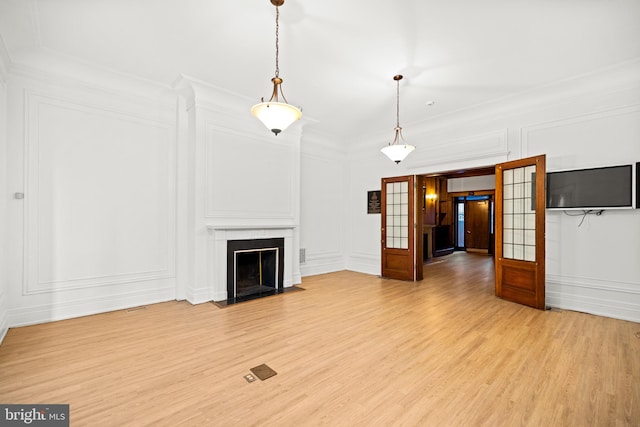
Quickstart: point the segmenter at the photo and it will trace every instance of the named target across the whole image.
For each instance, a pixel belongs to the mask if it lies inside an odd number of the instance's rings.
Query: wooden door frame
[[[415,249],[414,254],[414,281],[418,281],[423,280],[424,250],[424,212],[422,208],[426,196],[425,183],[426,177],[422,175],[414,175],[415,200],[413,210],[415,219],[414,226],[414,245]]]
[[[467,202],[466,197],[473,196],[487,196],[491,206],[492,203],[494,207],[494,213],[493,224],[491,220],[491,212],[490,207],[488,212],[489,218],[489,255],[495,255],[495,231],[496,227],[495,210],[495,189],[493,190],[484,190],[460,192],[452,192],[448,194],[450,196],[454,205],[453,208],[454,220],[453,224],[454,242],[454,248],[466,251],[466,238],[465,241],[465,247],[461,247],[457,246],[457,233],[458,229],[457,214],[457,208],[458,198],[465,197],[465,207]],[[494,234],[490,231],[493,226]],[[466,209],[465,211],[465,225],[466,223]]]

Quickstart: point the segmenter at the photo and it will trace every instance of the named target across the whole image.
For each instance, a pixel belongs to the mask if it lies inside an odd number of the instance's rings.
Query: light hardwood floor
[[[494,296],[492,259],[482,255],[453,254],[427,265],[422,283],[399,282],[347,271],[305,278],[301,286],[307,289],[220,308],[210,303],[193,306],[186,302],[167,302],[132,311],[125,310],[47,324],[11,329],[0,347],[0,403],[70,403],[72,426],[176,425],[239,426],[477,426],[631,426],[640,424],[640,324],[568,311],[540,311],[500,300]],[[245,382],[249,369],[265,362],[279,374],[265,381]]]

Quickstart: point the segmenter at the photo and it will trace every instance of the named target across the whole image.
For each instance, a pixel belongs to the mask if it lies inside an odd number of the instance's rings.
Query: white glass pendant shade
[[[301,110],[287,103],[275,102],[272,101],[268,102],[264,102],[254,105],[251,109],[251,113],[256,117],[271,131],[276,135],[282,131],[283,131],[294,122],[302,117],[302,113]]]
[[[414,146],[406,144],[393,144],[382,148],[381,151],[384,154],[390,159],[396,163],[398,163],[405,159],[411,152],[415,150]]]

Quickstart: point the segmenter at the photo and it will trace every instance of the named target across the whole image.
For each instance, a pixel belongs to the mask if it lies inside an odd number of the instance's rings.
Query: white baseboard
[[[312,260],[300,265],[301,275],[303,277],[334,272],[345,270],[345,265],[344,261],[342,257],[335,259]]]
[[[56,302],[29,307],[9,309],[8,322],[9,327],[23,326],[80,317],[90,315],[168,301],[175,299],[175,286],[148,290],[112,296],[61,302]]]
[[[640,323],[640,284],[623,282],[618,282],[554,275],[546,275],[546,306],[576,311]]]
[[[373,275],[379,276],[381,273],[381,262],[379,256],[370,255],[356,254],[348,257],[347,262],[346,269],[352,271]]]
[[[202,287],[198,288],[187,288],[186,293],[186,299],[189,303],[194,304],[199,304],[212,301],[223,301],[227,299],[227,293],[225,292],[212,295],[208,287]]]

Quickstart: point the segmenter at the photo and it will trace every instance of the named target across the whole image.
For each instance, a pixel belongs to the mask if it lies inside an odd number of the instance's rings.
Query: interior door
[[[467,200],[465,208],[465,246],[468,251],[476,251],[488,253],[490,236],[489,223],[489,200]]]
[[[381,269],[382,277],[403,280],[416,280],[416,274],[414,215],[415,210],[414,195],[415,190],[414,183],[414,176],[401,176],[403,177],[383,178],[381,189],[382,211],[381,246]]]
[[[496,228],[495,239],[496,261],[495,282],[496,296],[510,301],[545,310],[545,164],[546,156],[544,155],[504,163],[496,165],[495,173],[496,179],[496,193],[495,214]]]

